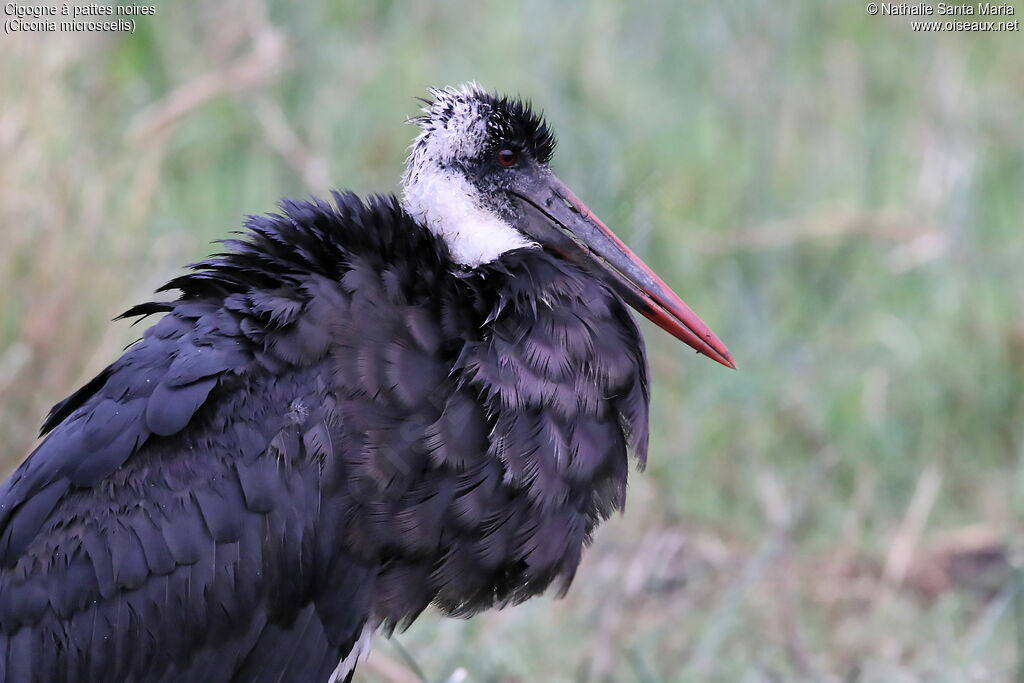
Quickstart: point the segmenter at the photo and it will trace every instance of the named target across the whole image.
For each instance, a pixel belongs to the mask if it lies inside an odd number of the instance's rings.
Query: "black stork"
[[[163,315],[121,357],[52,409],[41,429],[46,438],[0,488],[0,681],[297,681],[348,681],[371,636],[406,626],[430,604],[458,617],[522,601],[554,585],[566,591],[596,525],[624,504],[629,455],[644,463],[648,434],[648,375],[643,341],[626,303],[704,355],[735,368],[728,350],[681,300],[555,177],[549,167],[555,141],[544,121],[520,100],[489,94],[472,84],[430,92],[402,181],[403,199],[334,194],[333,201],[284,201],[281,214],[250,218],[243,236],[161,288],[181,291],[176,301],[138,304],[124,316]]]

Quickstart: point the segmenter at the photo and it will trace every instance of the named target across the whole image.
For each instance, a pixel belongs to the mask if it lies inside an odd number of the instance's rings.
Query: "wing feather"
[[[642,457],[646,444],[647,379],[642,346],[633,321],[606,289],[540,250],[525,250],[476,273],[453,273],[445,246],[411,222],[392,199],[376,199],[367,207],[352,195],[336,195],[334,208],[320,202],[286,203],[285,215],[250,218],[248,236],[167,285],[182,290],[178,301],[138,305],[130,315],[164,314],[126,354],[52,410],[42,428],[47,437],[0,489],[0,680],[130,680],[289,681],[326,680],[364,632],[404,627],[432,602],[460,616],[526,599],[553,584],[567,588],[595,525],[622,505],[629,448]]]

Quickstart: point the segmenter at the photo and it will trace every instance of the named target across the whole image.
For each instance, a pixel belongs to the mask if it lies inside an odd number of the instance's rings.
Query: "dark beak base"
[[[569,260],[593,269],[631,306],[654,323],[701,353],[730,368],[735,368],[736,364],[727,348],[687,305],[553,174],[547,173],[530,187],[513,193],[541,215],[527,216],[523,230],[542,244],[557,251]]]

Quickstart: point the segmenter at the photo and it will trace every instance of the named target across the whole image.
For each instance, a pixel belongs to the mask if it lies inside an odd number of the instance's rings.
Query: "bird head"
[[[446,242],[454,260],[466,268],[477,268],[515,249],[545,249],[582,267],[608,284],[622,299],[647,318],[703,354],[727,366],[736,367],[729,351],[696,314],[553,174],[549,165],[556,139],[545,122],[521,100],[492,95],[473,83],[456,88],[432,89],[420,116],[410,120],[423,129],[412,145],[402,183],[404,208],[412,217]]]

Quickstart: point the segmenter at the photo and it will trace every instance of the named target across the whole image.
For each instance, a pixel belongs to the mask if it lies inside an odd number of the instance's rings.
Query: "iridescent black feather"
[[[404,627],[429,604],[460,616],[529,598],[553,584],[565,590],[597,523],[623,505],[630,451],[644,458],[647,438],[647,372],[640,334],[621,301],[589,274],[540,249],[519,250],[472,271],[456,268],[445,245],[404,213],[393,197],[362,202],[349,193],[328,202],[285,202],[282,215],[250,218],[246,233],[163,288],[181,290],[178,300],[138,305],[128,315],[164,314],[118,360],[52,410],[44,426],[45,440],[0,489],[0,681],[326,681],[366,628]],[[549,154],[550,135],[520,104],[506,102],[510,131]]]
[[[492,109],[487,121],[488,137],[519,150],[526,150],[537,162],[545,164],[552,158],[556,144],[555,136],[541,114],[536,114],[528,103],[520,98],[516,98],[487,94],[483,99]]]

